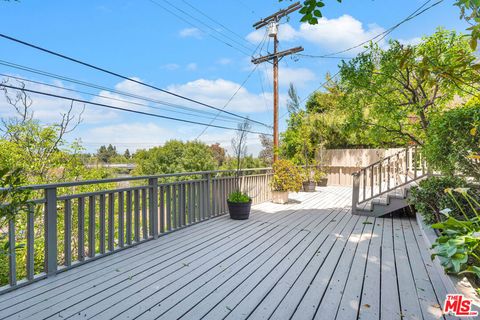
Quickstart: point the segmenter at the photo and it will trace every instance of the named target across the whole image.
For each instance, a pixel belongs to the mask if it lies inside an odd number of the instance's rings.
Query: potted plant
[[[314,177],[314,175],[312,171],[312,168],[308,166],[306,166],[304,170],[304,175],[303,188],[304,192],[314,192],[315,190],[316,183]]]
[[[272,190],[272,202],[282,204],[288,203],[288,196],[289,192],[297,192],[301,190],[302,186],[302,176],[299,168],[294,165],[291,161],[287,160],[277,160],[273,165],[273,175],[271,184]]]
[[[252,200],[250,196],[242,191],[242,188],[240,176],[242,161],[242,157],[245,157],[246,153],[246,143],[247,133],[250,128],[249,120],[246,120],[238,126],[237,136],[232,139],[232,147],[236,157],[236,164],[237,166],[235,174],[236,190],[229,194],[227,200],[227,205],[231,219],[238,220],[243,220],[248,219],[251,211]]]
[[[316,182],[318,187],[319,186],[323,187],[327,186],[328,180],[326,172],[321,169],[320,167],[316,167],[314,170],[314,179]]]

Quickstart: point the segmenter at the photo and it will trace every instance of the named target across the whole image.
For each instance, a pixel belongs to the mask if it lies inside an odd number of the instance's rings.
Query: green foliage
[[[273,176],[271,184],[273,191],[288,191],[297,192],[301,190],[303,178],[300,169],[288,160],[279,159],[278,161],[273,164]]]
[[[97,154],[97,158],[101,161],[105,163],[110,163],[112,158],[117,157],[118,155],[116,148],[117,147],[112,146],[112,144],[109,144],[108,147],[107,147],[103,145],[98,149]]]
[[[321,180],[327,176],[327,173],[319,167],[315,167],[313,170],[314,174],[314,179],[316,182],[320,182]]]
[[[242,158],[241,163],[243,169],[260,168],[266,167],[268,165],[267,164],[263,159],[254,157],[251,155],[249,155]],[[227,157],[223,164],[220,168],[222,170],[236,170],[238,166],[237,163],[237,159],[232,157]]]
[[[231,193],[230,193],[228,197],[228,201],[232,203],[247,203],[251,201],[251,199],[247,194],[240,191],[235,191]]]
[[[431,258],[438,257],[442,265],[447,272],[459,274],[470,273],[475,275],[477,279],[480,279],[480,203],[469,193],[469,189],[465,188],[459,188],[455,189],[445,189],[446,192],[457,205],[457,209],[463,213],[465,218],[470,217],[469,219],[461,220],[451,217],[446,207],[444,210],[447,219],[440,223],[433,224],[432,228],[440,230],[441,234],[433,245],[434,253]],[[461,195],[464,201],[471,205],[467,209],[460,206],[453,192]]]
[[[446,218],[441,212],[442,209],[447,208],[453,208],[450,216],[457,218],[462,218],[463,216],[461,211],[457,209],[455,201],[449,194],[444,192],[445,189],[463,187],[467,184],[465,180],[458,177],[447,176],[443,177],[430,177],[419,182],[419,185],[411,188],[408,200],[409,204],[415,206],[416,210],[421,214],[426,223],[431,224],[442,221]],[[468,202],[458,199],[462,209],[465,209],[469,207]]]
[[[466,107],[453,109],[446,112],[440,116],[435,117],[432,121],[423,151],[427,161],[432,169],[439,170],[444,174],[451,175],[457,172],[468,176],[475,177],[477,181],[480,181],[480,160],[472,158],[472,154],[480,154],[480,104],[476,98],[475,101]]]
[[[139,175],[151,175],[173,173],[183,172],[206,171],[215,169],[216,163],[211,148],[207,145],[198,141],[183,142],[178,140],[171,140],[166,142],[163,146],[155,147],[148,150],[140,150],[135,153],[134,158],[134,162],[138,165],[134,172]]]
[[[432,119],[441,115],[446,111],[455,106],[454,98],[470,96],[472,88],[477,88],[480,80],[480,76],[473,67],[476,58],[469,46],[468,39],[453,31],[438,29],[436,33],[423,39],[418,45],[406,46],[396,41],[391,41],[389,47],[385,50],[375,45],[371,45],[370,49],[348,62],[343,62],[340,69],[341,79],[339,85],[344,95],[341,105],[347,114],[350,129],[367,133],[368,139],[378,145],[406,145],[411,142],[421,145],[425,142]]]
[[[0,229],[6,226],[8,222],[16,217],[19,213],[24,212],[28,209],[28,201],[32,190],[25,188],[21,188],[24,184],[24,174],[23,170],[19,168],[15,169],[3,168],[5,169],[0,169]]]
[[[315,115],[311,115],[302,110],[297,113],[292,113],[288,121],[288,128],[282,135],[281,151],[284,157],[292,160],[296,165],[310,165],[314,160],[316,151],[320,146],[322,138],[316,129],[318,126],[318,117]]]
[[[17,278],[21,279],[26,277],[26,231],[27,217],[25,200],[42,197],[41,192],[25,189],[19,189],[21,185],[50,183],[57,182],[107,178],[108,174],[105,170],[91,169],[86,168],[80,153],[83,149],[78,143],[66,144],[62,138],[62,128],[57,125],[45,125],[33,120],[18,121],[10,122],[5,121],[4,135],[0,140],[0,168],[4,168],[0,180],[0,187],[10,186],[10,191],[0,191],[0,203],[10,202],[12,206],[2,207],[0,221],[2,225],[14,215],[15,219],[15,227],[17,270]],[[34,207],[34,269],[36,273],[44,271],[44,254],[45,250],[43,236],[43,208],[39,205]],[[8,255],[0,255],[0,286],[8,283]],[[76,192],[89,192],[111,187],[111,185],[90,185],[76,187]],[[2,233],[6,230],[0,226],[0,248],[8,248],[9,242]],[[77,237],[77,217],[73,215],[72,237]],[[59,232],[59,252],[62,252],[64,232]],[[64,195],[72,191],[65,188],[58,188],[58,195]],[[63,219],[59,219],[58,229],[63,230]],[[74,205],[71,210],[77,210]],[[59,261],[64,258],[59,257]]]
[[[220,146],[219,142],[214,144],[210,145],[210,149],[216,162],[217,167],[221,167],[224,163],[226,159],[226,152],[224,148]]]

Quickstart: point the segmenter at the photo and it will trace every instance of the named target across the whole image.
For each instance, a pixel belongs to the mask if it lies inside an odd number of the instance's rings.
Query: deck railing
[[[358,206],[368,201],[411,183],[428,175],[427,165],[425,159],[420,150],[417,146],[411,146],[399,152],[384,158],[361,169],[353,174],[353,183],[352,210],[355,211]]]
[[[197,172],[74,182],[29,186],[39,198],[32,199],[29,212],[9,221],[7,230],[0,230],[0,236],[5,237],[2,244],[8,247],[9,255],[0,256],[0,270],[4,278],[8,269],[8,283],[0,283],[0,294],[24,285],[143,242],[155,239],[162,235],[211,218],[227,213],[227,196],[241,184],[242,190],[246,190],[256,204],[267,201],[271,198],[270,188],[271,168],[242,170],[238,179],[234,170]]]

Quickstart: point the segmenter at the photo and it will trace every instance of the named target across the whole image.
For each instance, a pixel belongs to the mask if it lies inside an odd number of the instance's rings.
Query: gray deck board
[[[428,251],[414,219],[396,217],[374,218],[352,216],[350,212],[350,189],[341,187],[325,187],[314,193],[299,193],[291,196],[293,201],[285,205],[265,203],[254,206],[251,218],[246,221],[234,221],[225,216],[211,219],[143,243],[0,296],[0,319],[248,319],[401,319],[442,319],[439,306],[447,292],[438,272],[431,264]]]

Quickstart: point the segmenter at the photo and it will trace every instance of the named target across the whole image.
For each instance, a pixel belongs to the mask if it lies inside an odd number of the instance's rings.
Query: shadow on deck
[[[373,218],[350,215],[351,188],[328,187],[311,194],[301,193],[291,197],[298,201],[285,205],[266,203],[255,206],[251,218],[245,221],[232,221],[226,215],[197,224],[67,271],[0,296],[0,319],[178,319],[368,319],[433,319],[442,318],[440,305],[446,294],[440,275],[430,262],[430,256],[415,220],[403,217]]]

